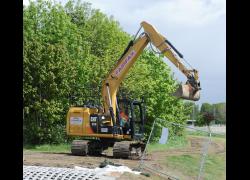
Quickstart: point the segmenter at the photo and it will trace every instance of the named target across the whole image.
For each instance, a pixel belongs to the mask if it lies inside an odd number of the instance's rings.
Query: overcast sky
[[[123,29],[130,34],[135,34],[139,27],[141,21],[146,21],[156,27],[158,31],[162,34],[183,54],[185,59],[195,68],[199,71],[202,90],[201,93],[201,98],[198,104],[205,102],[213,103],[224,102],[226,101],[226,0],[136,0],[84,0],[91,3],[93,8],[99,9],[109,16],[113,15]],[[185,76],[166,59],[165,58],[166,63],[172,67],[172,70],[178,80],[185,82],[186,80]],[[28,0],[24,0],[24,4],[28,4]],[[62,3],[66,2],[66,0],[60,0]]]

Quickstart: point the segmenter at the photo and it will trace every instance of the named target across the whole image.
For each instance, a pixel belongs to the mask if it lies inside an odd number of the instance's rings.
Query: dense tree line
[[[24,24],[23,31],[24,37],[23,44],[24,48],[23,55],[23,92],[24,106],[23,110],[24,116],[23,125],[24,143],[40,144],[41,143],[59,143],[66,142],[68,139],[65,132],[66,116],[67,111],[72,101],[72,97],[75,96],[78,103],[86,103],[89,99],[85,95],[95,90],[94,94],[100,98],[95,103],[101,103],[101,98],[100,94],[101,82],[114,65],[117,60],[123,52],[129,42],[133,37],[122,30],[119,24],[112,16],[108,17],[99,10],[91,8],[91,4],[78,1],[70,1],[63,5],[55,2],[38,0],[29,4],[23,8],[23,20]],[[169,121],[173,121],[184,124],[191,110],[186,108],[181,100],[177,99],[170,94],[176,89],[178,83],[174,78],[169,67],[163,61],[163,57],[156,55],[149,50],[145,50],[129,73],[126,79],[121,86],[121,90],[132,98],[136,98],[144,96],[147,104],[147,110],[146,135],[148,135],[154,119],[158,117]],[[170,134],[181,134],[182,129],[175,127],[170,130]],[[166,122],[158,122],[157,127],[164,126]],[[159,135],[160,127],[156,136]]]
[[[211,119],[211,124],[226,124],[226,103],[215,103],[217,104],[202,103],[201,107],[199,109],[199,105],[197,105],[194,103],[190,102],[186,102],[185,105],[190,111],[191,109],[190,118],[191,119],[196,120],[196,125],[201,126],[206,124],[207,119]]]

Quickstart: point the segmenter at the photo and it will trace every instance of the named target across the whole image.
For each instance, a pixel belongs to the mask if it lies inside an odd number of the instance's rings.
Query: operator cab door
[[[143,102],[135,100],[121,99],[118,100],[118,105],[119,109],[117,111],[119,121],[118,123],[122,130],[122,134],[127,135],[131,135],[132,139],[137,140],[139,140],[143,138],[144,129],[145,115],[145,107]],[[122,116],[123,112],[124,112],[128,119],[125,124],[122,123],[124,118]]]
[[[143,137],[144,131],[145,113],[145,108],[144,103],[136,100],[135,100],[131,102],[131,118],[130,122],[132,139],[137,140],[141,140]]]
[[[118,121],[117,124],[119,128],[120,126],[120,134],[127,135],[131,135],[131,128],[130,124],[131,116],[131,104],[129,100],[127,99],[119,99],[118,102],[117,117]]]

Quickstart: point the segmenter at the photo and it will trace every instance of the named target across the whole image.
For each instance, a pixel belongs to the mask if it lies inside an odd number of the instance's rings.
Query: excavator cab
[[[121,126],[123,134],[130,135],[133,140],[141,140],[143,137],[144,130],[145,116],[145,104],[143,100],[142,101],[134,100],[123,99],[119,99],[118,102],[117,114],[121,114],[118,117],[120,126],[122,124],[122,126]],[[126,123],[120,123],[125,120],[122,120],[127,118],[125,117],[129,118],[124,122]]]

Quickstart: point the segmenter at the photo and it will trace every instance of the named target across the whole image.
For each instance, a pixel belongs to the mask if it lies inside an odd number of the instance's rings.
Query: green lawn
[[[183,155],[179,156],[173,156],[167,157],[164,164],[171,168],[179,171],[184,175],[186,175],[194,178],[198,176],[200,165],[201,155]],[[206,157],[206,160],[204,166],[203,176],[205,180],[225,180],[226,178],[226,157],[225,153],[221,153],[223,154],[211,154]]]
[[[24,151],[29,151],[46,152],[62,153],[66,153],[70,152],[70,144],[60,144],[56,145],[50,144],[45,144],[43,145],[25,145],[23,148]]]
[[[187,155],[169,156],[164,160],[159,163],[164,166],[172,170],[173,174],[176,172],[180,172],[180,177],[189,177],[192,179],[196,179],[198,175],[200,166],[201,156],[202,155],[193,154]],[[204,180],[226,180],[226,153],[221,153],[219,154],[207,154],[203,170],[203,174]],[[177,137],[169,139],[168,143],[164,145],[160,144],[149,144],[147,148],[149,152],[159,151],[163,151],[169,149],[179,149],[187,147],[189,144],[187,138],[188,137],[195,137],[204,138],[204,142],[206,138],[208,138],[207,134],[201,133],[187,133],[187,137],[181,137]],[[225,136],[212,136],[212,141],[219,143],[225,144],[226,140]]]
[[[171,137],[166,144],[153,143],[148,145],[147,148],[149,152],[158,151],[163,151],[167,149],[177,149],[184,148],[188,146],[188,142],[187,137],[175,136],[177,137]],[[32,151],[49,152],[56,152],[54,153],[63,152],[70,152],[70,144],[60,144],[56,145],[52,144],[45,144],[43,145],[24,145],[23,150],[27,151],[28,150]],[[190,137],[198,137],[202,136],[203,137],[207,136],[207,135],[200,133],[191,133],[187,132],[187,135]],[[225,141],[225,137],[223,136],[213,136],[212,139],[214,140],[218,140]]]
[[[158,151],[163,151],[167,149],[176,149],[183,148],[187,146],[188,146],[188,141],[186,137],[176,136],[177,137],[173,137],[169,138],[168,142],[165,144],[154,143],[152,144],[148,144],[147,149],[149,152]]]
[[[202,136],[206,136],[206,138],[209,134],[205,132],[197,131],[192,131],[194,132],[190,131],[186,131],[186,134],[189,135]],[[212,132],[212,137],[215,137],[226,138],[226,135],[222,134],[213,134]]]

